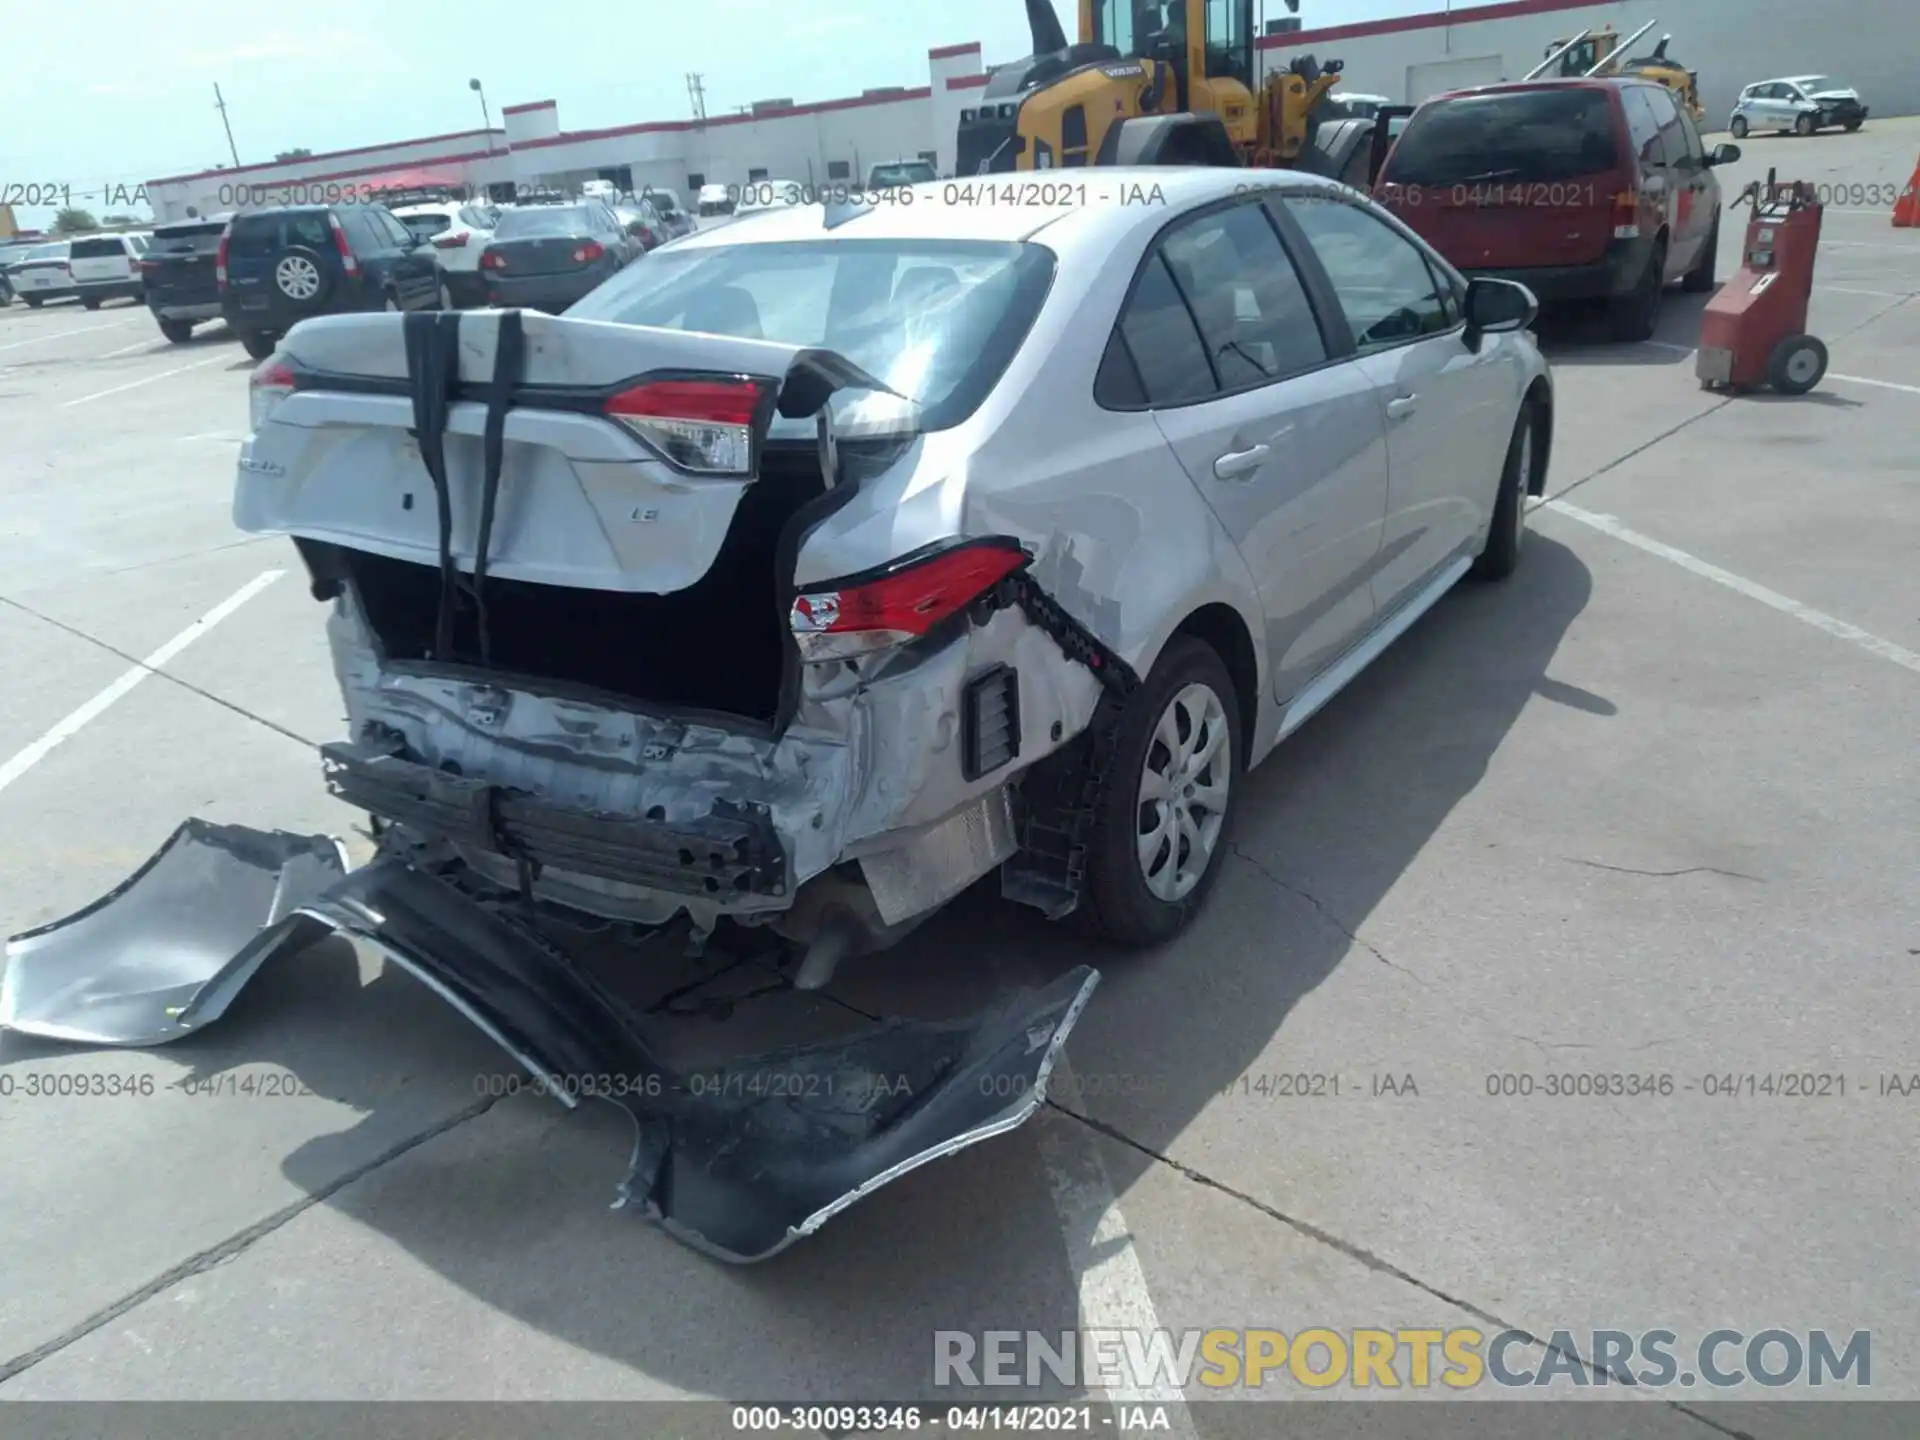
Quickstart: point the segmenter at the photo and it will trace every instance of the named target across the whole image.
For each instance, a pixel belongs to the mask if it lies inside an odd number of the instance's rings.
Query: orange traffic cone
[[[1897,199],[1893,212],[1893,224],[1895,228],[1920,228],[1920,167],[1916,167],[1913,177]]]

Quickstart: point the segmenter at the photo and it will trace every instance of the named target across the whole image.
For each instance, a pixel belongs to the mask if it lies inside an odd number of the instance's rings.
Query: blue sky
[[[679,0],[641,0],[628,7],[568,7],[564,23],[527,23],[542,11],[520,0],[337,0],[321,6],[260,5],[257,0],[201,0],[186,9],[138,0],[78,0],[61,22],[85,31],[85,45],[9,46],[14,62],[0,91],[0,201],[26,187],[68,187],[76,203],[103,214],[100,190],[228,162],[213,86],[221,85],[242,163],[269,162],[275,152],[299,146],[318,152],[478,127],[481,111],[467,80],[481,78],[496,121],[502,105],[554,97],[567,129],[688,116],[685,73],[702,72],[710,115],[762,98],[825,99],[887,84],[924,84],[928,47],[979,39],[990,63],[1026,53],[1023,0],[962,0],[937,6],[889,0]],[[1301,17],[1311,27],[1437,9],[1441,0],[1302,0]],[[15,207],[22,226],[45,226],[52,210]],[[1075,25],[1073,0],[1054,0],[1070,35]],[[1281,0],[1264,0],[1268,17],[1285,14]],[[668,16],[650,27],[638,15]]]

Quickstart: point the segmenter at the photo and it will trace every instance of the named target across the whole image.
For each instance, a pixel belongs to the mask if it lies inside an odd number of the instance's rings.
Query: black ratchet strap
[[[475,606],[481,664],[491,664],[490,641],[484,593],[493,527],[504,456],[504,425],[513,394],[523,375],[525,352],[525,337],[520,310],[502,312],[498,324],[494,370],[488,392],[483,441],[484,470],[471,592]]]
[[[458,378],[458,312],[413,312],[403,316],[403,332],[414,419],[411,431],[436,494],[440,583],[435,622],[434,659],[443,663],[453,659],[457,572],[453,561],[451,495],[445,466],[444,435],[452,389]]]

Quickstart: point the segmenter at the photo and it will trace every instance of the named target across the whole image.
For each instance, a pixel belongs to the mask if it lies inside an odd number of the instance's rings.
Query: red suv
[[[1509,84],[1438,96],[1416,110],[1376,178],[1375,197],[1468,275],[1489,275],[1523,283],[1544,303],[1606,300],[1615,338],[1638,341],[1653,336],[1666,285],[1678,279],[1693,293],[1713,289],[1723,197],[1712,168],[1739,159],[1740,150],[1728,144],[1706,151],[1694,122],[1665,86],[1645,81],[1596,79]]]

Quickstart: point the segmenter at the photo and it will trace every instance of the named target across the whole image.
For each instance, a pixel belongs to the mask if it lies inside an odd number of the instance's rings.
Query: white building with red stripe
[[[690,200],[701,183],[740,185],[762,179],[858,183],[874,163],[925,155],[943,174],[952,172],[958,113],[987,81],[981,46],[975,42],[932,48],[925,83],[821,100],[760,102],[745,113],[690,119],[657,119],[597,129],[564,130],[556,98],[508,105],[496,130],[470,130],[325,153],[291,163],[254,165],[156,179],[145,186],[158,220],[174,220],[257,204],[345,197],[362,189],[434,181],[475,186],[571,186],[592,178],[610,178],[623,189],[667,188]],[[1447,89],[1520,78],[1542,60],[1551,41],[1585,28],[1610,25],[1624,37],[1656,18],[1661,23],[1634,51],[1641,52],[1670,32],[1672,56],[1698,72],[1711,128],[1722,124],[1742,86],[1760,79],[1819,71],[1858,88],[1877,115],[1920,113],[1920,75],[1903,43],[1920,17],[1920,0],[1510,0],[1266,37],[1259,41],[1262,68],[1282,68],[1298,53],[1345,62],[1344,87],[1412,104]]]

